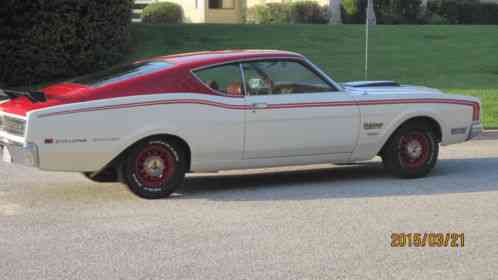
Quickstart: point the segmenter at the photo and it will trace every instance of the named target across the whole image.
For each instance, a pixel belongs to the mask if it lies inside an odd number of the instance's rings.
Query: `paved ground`
[[[174,199],[155,201],[141,200],[130,194],[125,187],[117,184],[94,184],[78,175],[43,172],[0,164],[0,279],[378,279],[382,278],[427,279],[497,279],[498,273],[498,141],[489,136],[479,141],[443,148],[440,161],[431,177],[414,180],[394,179],[384,172],[378,162],[355,166],[321,166],[263,171],[230,172],[221,174],[192,176]],[[390,248],[391,232],[465,232],[465,248]]]

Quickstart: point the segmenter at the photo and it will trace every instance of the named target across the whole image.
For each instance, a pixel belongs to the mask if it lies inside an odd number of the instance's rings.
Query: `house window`
[[[209,9],[234,9],[235,7],[235,0],[209,0]]]

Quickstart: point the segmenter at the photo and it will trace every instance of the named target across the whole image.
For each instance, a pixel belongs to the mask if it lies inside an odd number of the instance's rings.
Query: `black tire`
[[[125,183],[133,193],[140,197],[148,199],[154,199],[165,198],[169,196],[180,186],[183,184],[187,167],[187,159],[186,154],[181,145],[175,141],[158,137],[154,137],[145,140],[135,145],[128,154],[123,165],[123,172],[122,176]]]
[[[119,182],[116,170],[112,168],[108,169],[106,169],[98,173],[90,172],[86,172],[82,173],[84,177],[92,181],[100,183],[110,183]]]
[[[403,178],[417,178],[426,176],[434,167],[437,161],[439,150],[439,145],[433,131],[432,132],[429,126],[422,122],[418,123],[409,123],[399,128],[391,137],[386,144],[382,152],[382,156],[384,167],[396,176]]]

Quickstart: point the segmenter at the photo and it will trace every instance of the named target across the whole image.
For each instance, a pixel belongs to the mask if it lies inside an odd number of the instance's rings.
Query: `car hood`
[[[341,84],[347,92],[356,93],[356,94],[383,95],[383,96],[388,95],[405,96],[422,94],[427,95],[434,95],[436,96],[444,94],[443,92],[437,89],[427,87],[411,85],[405,85],[399,84],[395,82],[389,81],[356,81],[352,82],[348,82]]]

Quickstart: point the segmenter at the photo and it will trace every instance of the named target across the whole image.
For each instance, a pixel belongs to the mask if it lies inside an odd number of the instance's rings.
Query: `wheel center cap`
[[[406,152],[409,157],[413,159],[416,159],[420,157],[422,153],[422,146],[418,141],[414,140],[412,141],[410,141],[406,146]]]
[[[144,168],[147,175],[154,177],[162,177],[165,169],[165,164],[161,157],[155,156],[146,159],[144,163]]]

